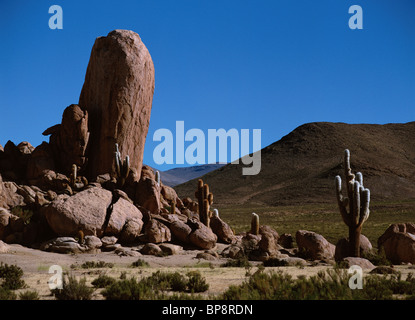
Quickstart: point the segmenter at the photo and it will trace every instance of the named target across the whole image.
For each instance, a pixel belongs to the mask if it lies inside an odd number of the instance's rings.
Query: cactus
[[[159,187],[160,185],[160,173],[161,172],[157,171],[155,173],[155,178],[156,182],[158,185]]]
[[[116,148],[115,155],[115,166],[116,170],[117,182],[121,188],[124,184],[128,176],[130,168],[129,160],[129,156],[127,155],[124,160],[123,162],[121,158],[121,154],[119,151],[118,145],[116,142],[115,147]]]
[[[256,213],[252,213],[251,224],[251,229],[250,233],[256,235],[260,234],[259,233],[259,217]]]
[[[196,197],[198,201],[198,205],[199,215],[200,221],[208,227],[210,226],[210,207],[213,203],[213,194],[209,192],[209,188],[208,184],[204,184],[202,179],[198,179],[198,188],[196,192],[195,193],[195,197]]]
[[[176,212],[176,202],[174,201],[172,201],[170,209],[170,213],[173,214],[177,213]]]
[[[78,233],[78,241],[80,244],[84,244],[84,232],[81,230],[79,230]]]
[[[339,175],[335,176],[336,193],[339,209],[343,220],[349,229],[349,244],[350,256],[356,257],[360,257],[360,237],[363,224],[368,219],[370,211],[369,209],[370,199],[370,190],[363,186],[363,176],[359,171],[355,176],[352,172],[350,165],[350,151],[346,148],[344,156],[344,162],[346,182],[347,192],[347,197],[343,197],[342,190],[342,181]]]
[[[72,170],[70,176],[70,186],[73,188],[75,188],[75,185],[77,181],[77,165],[75,164],[72,165]]]

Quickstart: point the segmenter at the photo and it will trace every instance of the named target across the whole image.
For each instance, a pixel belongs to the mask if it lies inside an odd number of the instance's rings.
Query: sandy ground
[[[191,250],[185,250],[178,254],[164,257],[159,257],[144,255],[138,257],[124,256],[119,256],[113,252],[102,252],[95,254],[61,254],[42,251],[24,247],[20,245],[9,245],[9,252],[0,254],[0,262],[17,265],[23,269],[24,273],[23,279],[28,288],[17,290],[17,293],[28,290],[33,290],[37,291],[41,300],[50,300],[55,298],[51,295],[48,283],[53,274],[49,272],[51,266],[56,265],[60,266],[62,270],[80,278],[85,277],[88,285],[102,273],[118,278],[122,273],[126,273],[127,277],[133,277],[139,278],[150,275],[158,270],[173,272],[177,271],[185,274],[190,270],[199,270],[209,284],[209,290],[204,294],[209,295],[215,295],[224,291],[231,285],[241,284],[247,277],[245,268],[228,268],[220,267],[227,259],[219,259],[211,261],[196,259],[196,254],[203,251]],[[296,266],[268,268],[266,269],[280,270],[296,277],[301,275],[309,276],[331,267],[319,265],[301,268]],[[84,269],[80,267],[85,261],[102,261],[115,264],[112,268],[96,268]],[[139,259],[149,262],[149,267],[132,268],[131,264]],[[396,266],[397,270],[401,271],[404,276],[410,272],[415,272],[410,266]],[[103,299],[99,289],[94,292],[94,299]],[[256,269],[255,263],[251,263],[255,266],[250,270],[252,274]],[[215,249],[219,252],[223,249],[219,246]]]

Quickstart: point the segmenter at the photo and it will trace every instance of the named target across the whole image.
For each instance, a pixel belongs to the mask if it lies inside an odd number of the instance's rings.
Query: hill
[[[303,124],[276,142],[261,150],[261,172],[254,176],[242,176],[242,165],[229,164],[203,176],[203,181],[209,184],[216,204],[247,204],[264,206],[335,202],[334,178],[338,173],[343,177],[343,159],[344,149],[348,148],[351,153],[351,165],[354,172],[359,171],[363,173],[365,186],[371,190],[371,197],[375,200],[399,200],[415,198],[415,122],[400,124],[355,124],[318,122]],[[175,187],[179,197],[193,197],[197,184],[197,178]]]

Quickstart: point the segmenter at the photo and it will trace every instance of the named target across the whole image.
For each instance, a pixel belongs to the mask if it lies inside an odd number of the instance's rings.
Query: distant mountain
[[[309,203],[335,202],[334,177],[339,173],[344,181],[343,157],[345,148],[351,151],[351,165],[354,172],[359,171],[363,173],[365,187],[371,189],[371,198],[377,200],[387,199],[392,200],[415,199],[415,122],[400,124],[354,124],[318,122],[302,125],[278,141],[261,150],[262,169],[258,175],[242,176],[242,164],[230,164],[202,176],[203,181],[209,185],[216,204],[283,205]],[[194,179],[175,187],[179,197],[193,197],[198,181]]]
[[[210,172],[222,167],[226,164],[216,163],[218,164],[209,164],[187,167],[181,167],[175,168],[165,171],[160,172],[161,181],[166,185],[173,187],[204,175]]]

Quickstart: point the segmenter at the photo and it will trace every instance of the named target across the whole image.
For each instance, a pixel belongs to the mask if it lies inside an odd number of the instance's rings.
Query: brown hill
[[[399,200],[415,198],[415,122],[400,124],[354,124],[320,122],[303,124],[278,141],[261,150],[261,172],[254,176],[242,176],[242,164],[238,165],[230,164],[204,175],[202,179],[210,185],[216,204],[284,205],[294,204],[331,202],[335,201],[334,178],[338,173],[343,177],[343,159],[344,149],[348,148],[351,153],[351,165],[354,172],[359,171],[363,173],[365,186],[371,190],[371,197],[375,200]],[[179,196],[193,198],[197,183],[197,178],[175,187]]]

